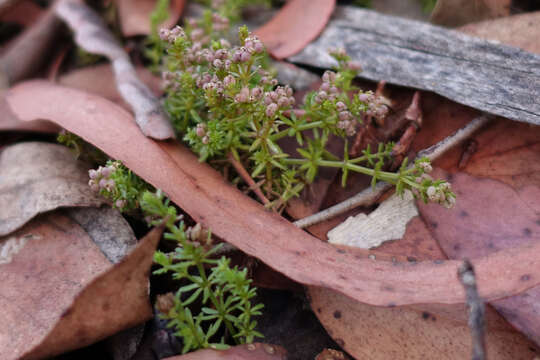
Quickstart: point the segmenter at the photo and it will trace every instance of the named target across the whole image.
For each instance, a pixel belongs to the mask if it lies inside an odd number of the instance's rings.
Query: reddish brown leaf
[[[158,143],[145,137],[138,129],[129,113],[103,98],[40,81],[32,81],[17,86],[11,90],[8,101],[13,110],[21,119],[30,120],[37,118],[51,119],[103,150],[112,157],[123,161],[127,167],[156,187],[161,189],[196,220],[212,230],[220,237],[299,282],[334,289],[360,301],[376,305],[393,305],[436,302],[445,303],[461,303],[465,293],[455,275],[459,261],[449,261],[441,263],[421,262],[412,264],[370,260],[366,257],[345,253],[312,237],[277,215],[270,212],[232,187],[213,168],[198,162],[197,158],[185,148],[172,142]],[[535,271],[540,273],[540,260],[534,253],[540,250],[540,243],[533,242],[479,259],[475,261],[480,292],[485,299],[500,298],[521,292],[540,283],[540,277],[532,276],[525,281],[520,277]],[[60,109],[56,104],[67,98],[69,103]],[[28,106],[27,98],[33,98],[32,106]],[[501,274],[500,267],[508,270]]]
[[[91,66],[78,69],[60,76],[58,83],[62,85],[85,91],[90,93],[99,95],[121,105],[129,111],[129,105],[123,99],[117,88],[114,78],[114,74],[110,64],[100,64],[102,65]],[[162,92],[161,83],[161,79],[153,74],[147,69],[139,66],[136,70],[137,75],[152,91],[156,96],[160,96]]]
[[[220,350],[205,349],[179,356],[175,356],[166,358],[163,360],[284,360],[287,358],[285,349],[280,346],[260,343],[253,343],[255,344],[239,345],[226,350]]]
[[[2,114],[0,117],[0,131],[25,131],[34,132],[53,133],[57,133],[60,131],[61,127],[49,121],[43,120],[37,120],[29,122],[24,121],[20,121],[11,111],[4,97],[4,90],[0,94],[0,113]]]
[[[0,265],[0,305],[2,309],[0,313],[0,358],[5,359],[17,359],[24,353],[36,346],[50,331],[56,322],[68,308],[77,294],[97,276],[110,267],[110,263],[85,232],[74,222],[68,218],[57,213],[52,213],[35,220],[11,236],[0,238],[2,258]],[[72,340],[76,336],[74,331],[71,335]]]
[[[60,28],[61,23],[56,17],[52,10],[48,10],[34,25],[28,28],[16,38],[11,46],[2,55],[0,59],[0,86],[6,88],[10,85],[28,77],[39,70],[43,63],[47,60],[47,56],[43,56],[52,45],[57,32]]]
[[[47,331],[40,336],[39,343],[25,347],[24,359],[38,359],[47,357],[91,344],[124,329],[132,327],[145,321],[152,317],[152,311],[148,297],[148,277],[153,259],[153,255],[162,233],[162,228],[155,228],[142,239],[134,250],[125,257],[122,261],[96,276],[88,277],[88,281],[83,286],[77,287],[77,293],[75,297],[71,294],[70,302],[60,307],[52,313],[47,313],[49,321]],[[43,301],[55,302],[56,298],[48,296],[43,296]],[[87,266],[89,259],[82,257],[79,261]],[[56,254],[48,249],[44,254]]]
[[[451,175],[453,186],[460,199],[455,209],[444,214],[430,205],[420,205],[420,210],[432,232],[449,258],[478,258],[497,251],[507,249],[532,240],[540,240],[539,212],[540,184],[540,129],[501,120],[494,123],[475,137],[478,149],[472,156],[461,173]],[[540,345],[540,308],[538,301],[540,297],[540,287],[535,287],[520,295],[491,303],[513,324]],[[523,275],[523,281],[538,274],[532,273]],[[457,172],[455,164],[447,169],[453,172]]]
[[[471,352],[470,345],[470,336],[467,324],[467,311],[463,305],[449,305],[427,304],[408,307],[385,308],[369,306],[356,302],[334,291],[315,287],[309,287],[311,305],[320,320],[334,340],[344,347],[347,352],[359,359],[391,359],[395,358],[422,359],[438,356],[444,359],[469,358]],[[394,256],[394,261],[398,261],[403,257],[407,257],[407,261],[415,262],[429,259],[440,261],[446,258],[420,217],[416,217],[409,222],[406,233],[403,238],[393,242],[387,242],[376,249]],[[534,355],[534,346],[525,337],[514,330],[489,306],[486,310],[487,324],[487,351],[492,359],[527,359]]]
[[[3,22],[10,22],[18,24],[25,26],[29,26],[36,22],[43,13],[44,11],[40,6],[33,2],[29,0],[22,0],[24,1],[19,1],[12,7],[11,7],[5,12],[0,15],[0,20]]]
[[[13,145],[3,150],[0,156],[0,215],[0,237],[17,229],[38,214],[61,207],[74,206],[99,206],[106,202],[88,187],[88,169],[85,164],[76,160],[74,154],[66,147],[54,144],[35,142],[25,142]]]
[[[276,16],[267,23],[258,29],[255,33],[264,43],[268,51],[274,58],[281,59],[291,56],[302,50],[306,45],[317,37],[324,28],[330,17],[335,7],[335,0],[291,0],[286,3]]]
[[[457,321],[453,313],[460,312],[465,316],[467,311],[464,307],[446,306],[445,312],[437,312],[405,307],[387,308],[371,306],[356,302],[332,290],[310,287],[309,291],[312,307],[320,320],[334,340],[356,359],[376,360],[399,359],[408,359],[415,360],[436,358],[441,360],[468,359],[471,353],[470,336],[466,320]],[[488,309],[487,318],[486,345],[490,360],[523,359],[532,359],[536,353],[530,342],[522,335],[514,330],[493,310]]]
[[[150,15],[156,6],[157,0],[115,0],[117,7],[123,36],[147,35],[151,33]],[[186,1],[184,0],[171,0],[169,11],[170,17],[160,26],[162,27],[169,28],[176,24],[180,18]]]
[[[486,39],[499,41],[506,44],[524,49],[531,52],[540,53],[540,43],[537,38],[540,25],[540,12],[527,13],[511,16],[498,19],[485,21],[477,23],[469,24],[459,29],[466,33]]]

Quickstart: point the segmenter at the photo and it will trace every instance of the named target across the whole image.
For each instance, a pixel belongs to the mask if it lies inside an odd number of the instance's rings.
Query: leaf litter
[[[195,156],[179,144],[155,142],[143,136],[135,125],[132,117],[121,108],[102,98],[42,81],[32,81],[19,85],[11,90],[8,101],[14,112],[23,120],[42,118],[51,119],[106,152],[112,157],[123,161],[125,165],[154,186],[163,190],[181,207],[197,221],[210,228],[220,237],[293,279],[302,283],[332,288],[362,302],[379,305],[393,305],[436,302],[447,303],[462,303],[464,292],[455,275],[459,262],[449,261],[439,264],[428,262],[409,264],[369,260],[365,251],[364,257],[338,252],[330,245],[322,243],[275,214],[271,214],[258,204],[227,184],[221,175],[206,165],[198,162]],[[540,262],[533,253],[540,243],[528,243],[519,247],[478,259],[475,263],[481,295],[487,299],[506,297],[535,286],[540,279],[533,277],[525,281],[519,279],[540,266]],[[61,111],[49,104],[62,103],[64,98],[71,100]],[[500,275],[497,270],[501,266],[513,270]],[[30,95],[34,100],[31,107],[25,101]],[[499,277],[497,282],[489,281],[495,276]],[[251,214],[246,220],[245,213]]]

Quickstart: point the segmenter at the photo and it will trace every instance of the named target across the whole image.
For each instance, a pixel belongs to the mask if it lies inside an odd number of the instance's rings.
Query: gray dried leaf
[[[0,237],[16,230],[38,214],[61,207],[70,207],[99,206],[105,203],[104,199],[93,193],[87,184],[88,180],[87,168],[83,162],[77,161],[69,149],[60,145],[36,142],[29,142],[25,143],[19,143],[6,148],[0,155],[0,210]]]

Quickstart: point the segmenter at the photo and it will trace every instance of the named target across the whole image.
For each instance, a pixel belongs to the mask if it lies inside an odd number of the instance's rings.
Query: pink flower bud
[[[236,81],[235,82],[235,78],[231,75],[228,75],[224,78],[223,83],[226,87],[227,87],[231,85],[234,85]]]
[[[347,121],[351,119],[352,115],[349,111],[341,111],[338,116],[341,121]]]
[[[267,116],[272,118],[274,116],[278,109],[278,105],[275,103],[271,103],[271,104],[267,106],[266,110],[266,114]]]
[[[255,88],[251,89],[251,96],[256,100],[260,99],[262,96],[263,92],[262,88],[258,87],[253,87]]]
[[[245,52],[242,52],[240,59],[241,62],[248,62],[251,58],[251,54],[247,51],[243,51]]]
[[[281,108],[287,107],[289,104],[288,98],[286,97],[280,97],[278,100],[277,105]]]
[[[209,136],[207,135],[202,138],[202,143],[206,145],[207,144],[210,142]]]
[[[89,174],[89,178],[92,179],[96,179],[98,176],[98,172],[96,170],[92,169],[91,168],[88,172]]]
[[[119,199],[115,202],[115,204],[116,208],[120,209],[124,208],[127,202],[125,201],[127,200]]]
[[[249,89],[246,87],[245,87],[240,90],[240,91],[235,97],[235,101],[239,103],[245,103],[249,101]]]
[[[196,129],[196,133],[198,137],[202,137],[206,135],[206,128],[205,124],[197,124]]]
[[[161,28],[159,31],[159,38],[164,41],[167,41],[169,36],[169,30],[165,28]]]
[[[258,42],[255,42],[253,47],[256,54],[257,53],[262,53],[264,50],[264,46],[261,41],[256,41]]]
[[[336,104],[336,108],[339,112],[344,111],[348,108],[347,107],[342,101],[338,101]]]

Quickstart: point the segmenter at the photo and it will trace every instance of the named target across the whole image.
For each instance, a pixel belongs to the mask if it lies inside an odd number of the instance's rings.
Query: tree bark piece
[[[124,99],[131,107],[135,115],[135,120],[145,135],[158,140],[163,140],[175,137],[173,129],[167,116],[158,100],[151,91],[138,77],[129,57],[116,40],[96,13],[79,0],[61,0],[56,8],[56,14],[69,25],[75,34],[75,40],[78,45],[88,52],[105,56],[111,61],[115,76],[118,90]]]
[[[348,7],[338,7],[333,17],[326,29],[316,41],[308,45],[301,53],[289,58],[291,61],[308,65],[326,68],[334,66],[336,62],[326,53],[329,48],[344,47],[353,59],[360,62],[364,70],[360,75],[370,80],[384,80],[394,84],[432,91],[459,103],[515,120],[540,125],[540,56],[519,49],[482,40],[447,29],[415,21],[379,14],[372,11]]]

